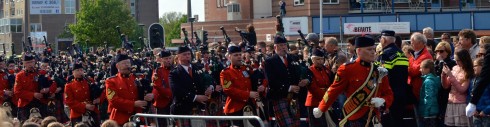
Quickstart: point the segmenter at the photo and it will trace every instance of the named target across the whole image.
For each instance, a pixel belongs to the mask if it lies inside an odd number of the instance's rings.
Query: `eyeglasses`
[[[436,53],[442,53],[446,51],[443,50],[435,50]]]
[[[478,53],[476,56],[478,58],[486,56],[485,55],[485,53]]]

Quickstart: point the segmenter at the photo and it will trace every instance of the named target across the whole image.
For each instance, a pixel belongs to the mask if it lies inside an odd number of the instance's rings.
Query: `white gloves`
[[[371,98],[371,102],[370,103],[374,105],[374,107],[378,108],[384,105],[385,101],[383,98],[379,98],[375,97],[376,98]]]
[[[476,109],[476,105],[475,105],[471,103],[469,103],[466,107],[466,116],[469,117],[473,116],[473,114],[474,114]]]
[[[313,114],[315,118],[320,118],[322,116],[323,112],[321,111],[319,110],[321,109],[315,108],[313,110]]]

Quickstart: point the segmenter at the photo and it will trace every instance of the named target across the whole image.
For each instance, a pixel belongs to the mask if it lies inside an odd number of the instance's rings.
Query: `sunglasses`
[[[436,53],[442,53],[446,51],[443,50],[435,50]]]

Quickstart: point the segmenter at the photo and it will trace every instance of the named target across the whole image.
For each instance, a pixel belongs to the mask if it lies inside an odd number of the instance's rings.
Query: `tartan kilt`
[[[280,126],[280,127],[284,127],[288,126],[293,127],[299,127],[300,125],[300,115],[297,105],[295,109],[291,109],[290,103],[291,102],[286,99],[281,99],[283,100],[271,100],[275,116],[276,120],[276,124]]]

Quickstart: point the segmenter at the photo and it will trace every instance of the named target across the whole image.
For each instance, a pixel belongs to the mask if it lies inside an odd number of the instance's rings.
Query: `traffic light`
[[[152,49],[155,48],[163,48],[165,45],[164,41],[165,39],[164,29],[163,26],[157,23],[152,23],[154,24],[151,24],[148,30],[148,35],[150,46]]]
[[[208,36],[208,32],[206,31],[202,31],[202,35],[203,33],[202,38],[203,43],[207,44]]]

